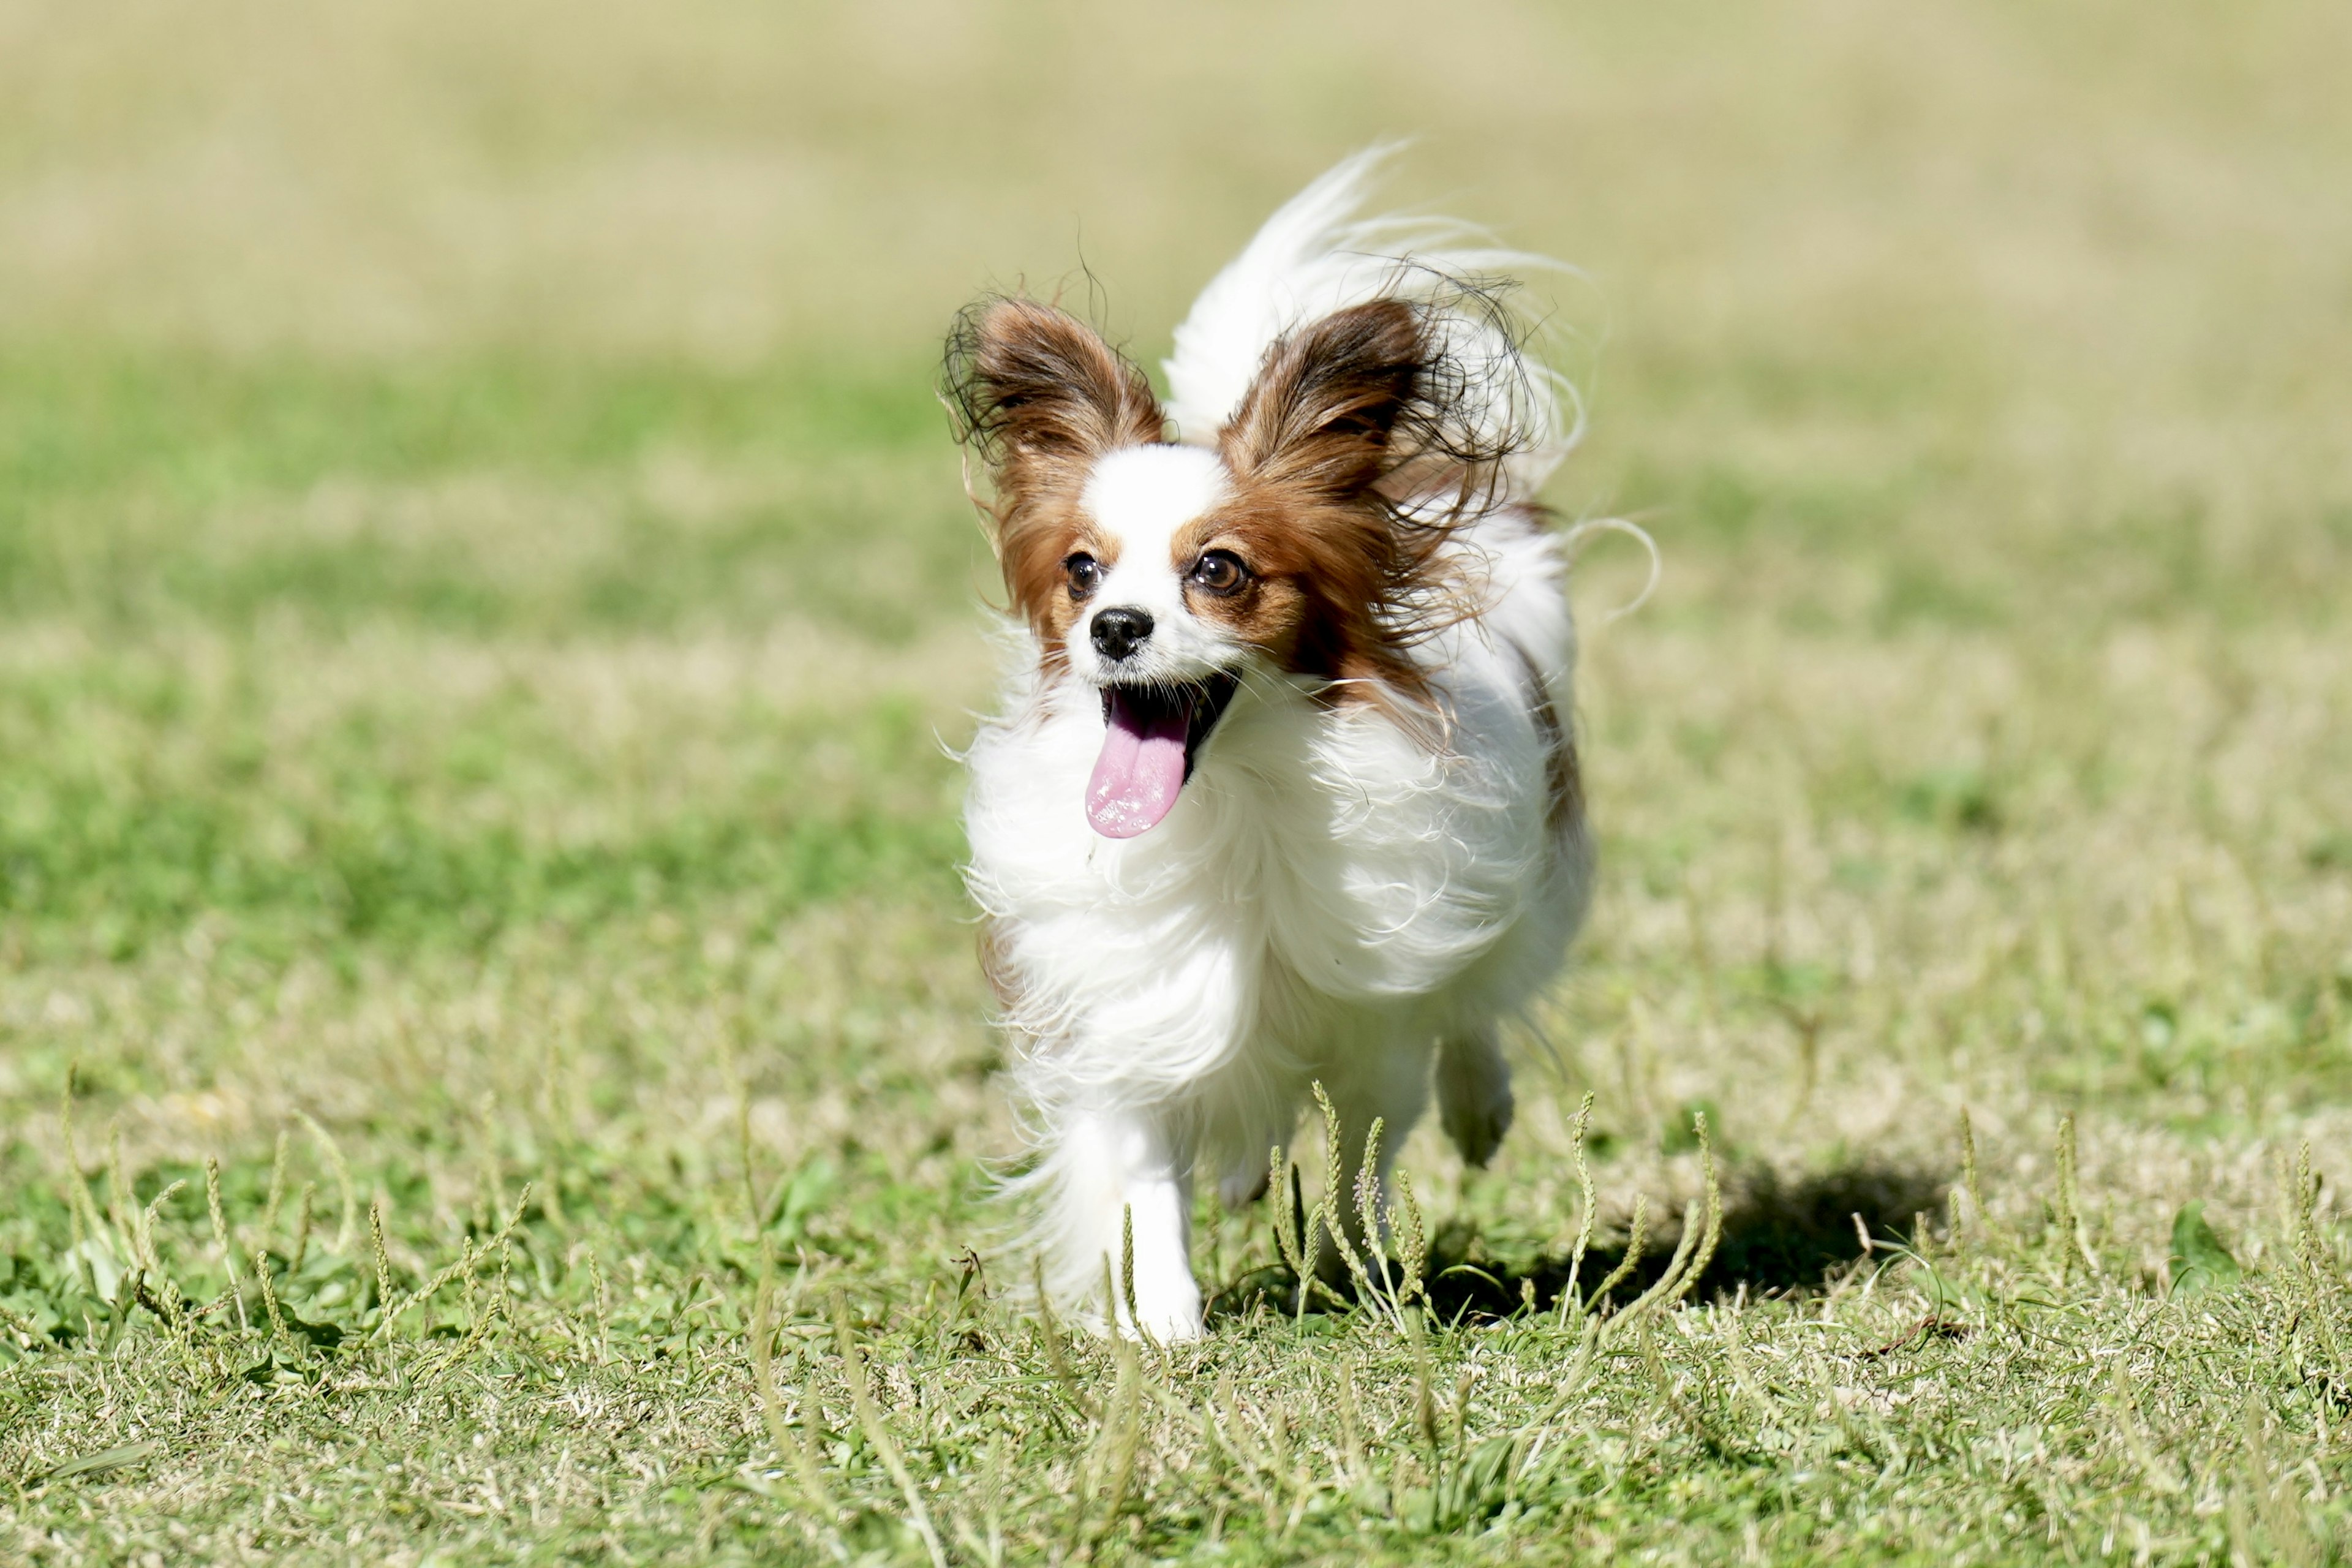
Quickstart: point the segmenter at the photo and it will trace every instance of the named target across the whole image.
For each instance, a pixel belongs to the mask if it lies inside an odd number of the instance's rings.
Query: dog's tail
[[[1404,215],[1359,217],[1378,175],[1398,146],[1387,143],[1353,154],[1315,181],[1269,217],[1244,250],[1210,282],[1175,333],[1172,355],[1163,363],[1171,393],[1167,409],[1183,440],[1208,445],[1242,402],[1272,346],[1290,330],[1347,307],[1386,297],[1412,300],[1433,311],[1458,383],[1456,416],[1485,450],[1507,454],[1495,501],[1526,501],[1574,444],[1581,426],[1580,405],[1566,381],[1526,351],[1531,331],[1502,301],[1517,276],[1562,269],[1557,262],[1504,247],[1484,232],[1451,219]]]

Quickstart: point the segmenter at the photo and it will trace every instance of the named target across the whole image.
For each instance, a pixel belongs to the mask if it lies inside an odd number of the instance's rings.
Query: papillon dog
[[[946,394],[961,437],[990,476],[985,509],[1018,643],[1000,706],[968,751],[969,885],[983,914],[982,959],[1014,1046],[1013,1076],[1036,1158],[1028,1172],[1046,1295],[1103,1326],[1181,1341],[1203,1332],[1203,1300],[1188,1256],[1193,1175],[1210,1173],[1228,1205],[1250,1201],[1318,1082],[1339,1113],[1349,1192],[1373,1119],[1385,1122],[1372,1191],[1434,1091],[1443,1127],[1467,1163],[1484,1165],[1512,1122],[1514,1096],[1498,1033],[1556,973],[1584,915],[1593,872],[1570,700],[1576,647],[1559,542],[1533,495],[1572,441],[1569,388],[1532,356],[1506,276],[1533,261],[1437,219],[1358,219],[1380,150],[1344,162],[1281,208],[1202,293],[1176,333],[1162,400],[1139,369],[1073,314],[1023,296],[991,296],[966,310],[949,343]],[[1111,1269],[1125,1282],[1093,1318]]]

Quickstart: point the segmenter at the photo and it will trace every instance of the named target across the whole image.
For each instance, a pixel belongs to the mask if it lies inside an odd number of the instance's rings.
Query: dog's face
[[[1213,449],[1164,441],[1165,420],[1142,375],[1074,317],[1032,301],[997,300],[967,321],[955,384],[972,437],[994,469],[997,542],[1010,595],[1034,629],[1050,665],[1101,692],[1107,738],[1087,799],[1090,821],[1108,837],[1129,837],[1153,827],[1171,806],[1239,683],[1255,670],[1303,677],[1328,700],[1371,700],[1419,688],[1394,606],[1427,584],[1437,532],[1402,521],[1391,498],[1416,452],[1393,438],[1429,374],[1433,353],[1423,316],[1404,301],[1382,300],[1342,310],[1277,342]]]
[[[1049,582],[1022,585],[1042,632],[1062,647],[1073,670],[1094,686],[1177,685],[1240,672],[1252,647],[1245,637],[1270,597],[1286,597],[1286,584],[1269,582],[1243,552],[1245,544],[1221,515],[1234,488],[1216,454],[1200,448],[1157,443],[1117,448],[1096,459],[1066,521],[1072,527]]]

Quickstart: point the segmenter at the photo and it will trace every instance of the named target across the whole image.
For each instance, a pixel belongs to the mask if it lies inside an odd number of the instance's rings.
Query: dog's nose
[[[1091,641],[1101,657],[1113,661],[1123,660],[1150,637],[1154,626],[1153,617],[1147,612],[1136,608],[1114,607],[1098,611],[1092,620]]]

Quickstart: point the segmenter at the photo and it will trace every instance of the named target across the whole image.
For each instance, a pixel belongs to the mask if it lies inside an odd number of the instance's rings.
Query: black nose
[[[1150,614],[1139,609],[1114,607],[1098,611],[1092,620],[1091,637],[1094,647],[1106,658],[1115,661],[1123,660],[1150,637],[1155,623]]]

